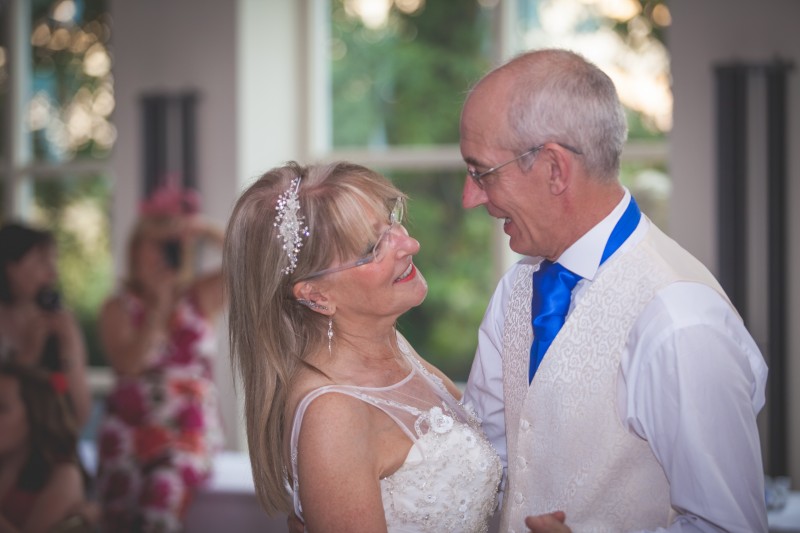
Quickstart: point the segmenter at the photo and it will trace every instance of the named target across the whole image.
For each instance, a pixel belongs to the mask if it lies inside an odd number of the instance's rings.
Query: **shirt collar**
[[[607,242],[614,228],[627,208],[631,198],[630,191],[626,188],[622,199],[617,205],[606,217],[587,232],[563,252],[556,262],[585,279],[592,280],[596,274]]]

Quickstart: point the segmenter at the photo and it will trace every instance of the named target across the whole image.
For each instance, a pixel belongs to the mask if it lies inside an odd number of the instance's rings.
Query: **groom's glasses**
[[[468,174],[479,188],[483,190],[485,187],[486,183],[483,178],[498,171],[499,169],[524,157],[530,155],[536,155],[544,147],[546,143],[544,143],[530,149],[511,159],[482,172],[479,172],[477,169],[469,167],[466,169]],[[562,143],[554,143],[578,155],[582,155],[581,151],[569,145]]]

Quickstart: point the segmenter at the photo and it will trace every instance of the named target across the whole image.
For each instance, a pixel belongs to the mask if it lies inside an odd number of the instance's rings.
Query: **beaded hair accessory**
[[[290,274],[296,269],[298,251],[303,245],[302,236],[309,237],[308,227],[304,223],[305,217],[299,214],[300,204],[298,194],[300,182],[300,176],[292,180],[288,189],[278,197],[276,208],[277,213],[274,224],[279,229],[278,236],[283,242],[283,247],[289,260],[289,265],[282,269],[283,274]]]

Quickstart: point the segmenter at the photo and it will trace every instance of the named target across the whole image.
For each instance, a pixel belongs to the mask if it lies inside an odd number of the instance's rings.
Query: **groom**
[[[762,467],[756,416],[763,405],[767,370],[762,355],[723,291],[706,268],[641,215],[631,195],[619,182],[619,159],[627,134],[625,117],[613,84],[603,72],[574,53],[558,50],[542,50],[521,55],[485,76],[468,95],[461,119],[461,153],[469,169],[462,196],[465,209],[484,205],[490,215],[502,220],[513,250],[526,256],[501,279],[479,330],[479,344],[464,398],[474,405],[488,435],[507,465],[500,531],[615,531],[666,529],[670,531],[767,531]]]

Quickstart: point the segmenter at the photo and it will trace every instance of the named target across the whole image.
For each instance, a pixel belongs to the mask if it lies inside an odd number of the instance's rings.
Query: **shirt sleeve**
[[[716,291],[702,284],[679,282],[664,288],[647,307],[635,324],[620,369],[620,416],[627,428],[647,440],[669,481],[671,505],[678,515],[669,527],[657,531],[682,532],[767,532],[767,522],[761,453],[756,416],[764,404],[767,369],[760,351],[739,317]]]
[[[516,276],[517,268],[512,268],[500,281],[488,306],[478,333],[478,345],[464,393],[464,403],[471,405],[480,419],[485,434],[501,458],[505,475],[507,468],[507,453],[503,391],[502,360],[503,334],[505,311],[513,281]]]

